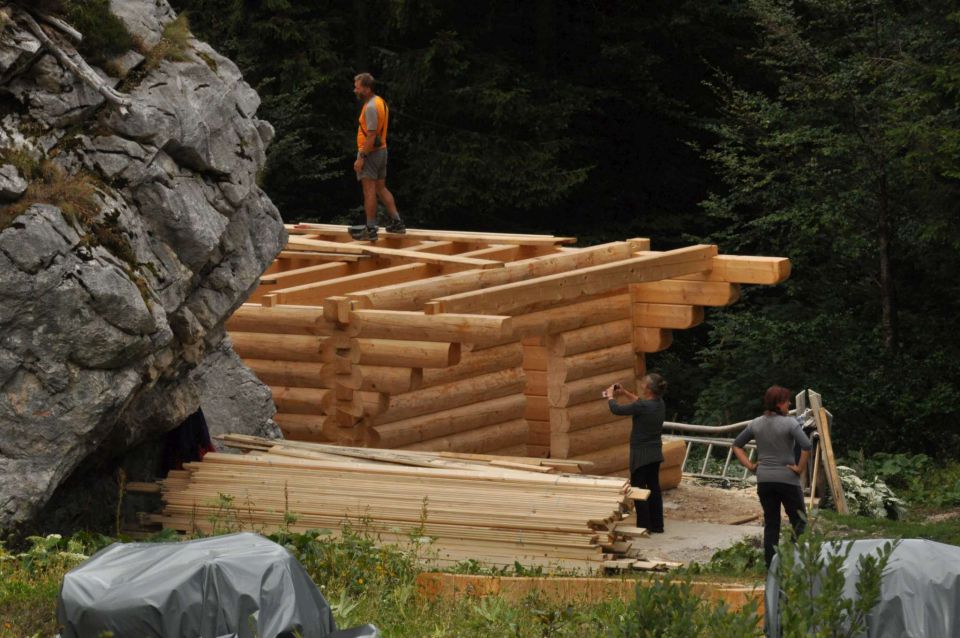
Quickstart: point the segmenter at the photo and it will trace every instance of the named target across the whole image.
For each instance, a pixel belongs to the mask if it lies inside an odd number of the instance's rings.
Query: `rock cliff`
[[[34,2],[0,2],[0,420],[0,528],[30,520],[71,472],[92,457],[117,454],[162,435],[202,404],[213,429],[277,435],[269,391],[238,361],[224,335],[223,322],[247,296],[286,240],[279,213],[256,183],[274,130],[255,116],[260,100],[231,61],[191,36],[165,0],[111,0],[109,10],[130,35],[131,48],[95,62],[88,60],[65,16],[39,13]]]

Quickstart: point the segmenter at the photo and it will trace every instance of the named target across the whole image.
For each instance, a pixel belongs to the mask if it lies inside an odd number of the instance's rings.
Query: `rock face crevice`
[[[7,528],[30,520],[73,470],[97,455],[122,455],[125,450],[159,437],[202,404],[213,432],[240,431],[278,437],[270,393],[234,355],[222,326],[231,313],[245,300],[287,239],[279,213],[256,183],[274,130],[256,116],[260,100],[233,63],[193,37],[175,58],[146,63],[149,57],[130,50],[106,66],[114,73],[143,73],[120,105],[70,69],[33,33],[23,5],[0,2],[0,12],[7,16],[0,37],[0,173],[0,527]],[[144,47],[156,46],[175,15],[165,0],[112,0],[111,9]],[[42,35],[76,61],[70,38],[44,25]],[[124,80],[94,66],[95,74],[113,91]],[[92,210],[74,211],[71,188],[81,193]]]

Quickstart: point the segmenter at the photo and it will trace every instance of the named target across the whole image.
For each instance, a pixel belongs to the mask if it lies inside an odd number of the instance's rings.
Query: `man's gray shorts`
[[[364,161],[363,167],[357,175],[358,181],[363,179],[382,180],[386,178],[387,168],[387,149],[383,149],[372,152],[368,155]]]

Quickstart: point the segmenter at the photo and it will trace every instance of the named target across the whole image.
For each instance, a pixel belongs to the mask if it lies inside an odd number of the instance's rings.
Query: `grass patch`
[[[143,80],[165,60],[176,62],[185,62],[190,60],[188,53],[190,49],[189,40],[191,35],[187,13],[182,11],[177,18],[164,26],[160,41],[151,48],[147,47],[143,41],[138,39],[134,40],[134,47],[146,57],[144,63],[127,75],[118,88],[121,92],[128,93],[135,89]]]
[[[176,19],[166,24],[163,29],[160,41],[150,50],[146,54],[147,59],[145,65],[149,71],[155,68],[164,60],[179,62],[188,61],[189,41],[191,35],[187,13],[181,13]]]
[[[955,519],[936,521],[928,521],[911,516],[903,520],[894,520],[840,515],[832,511],[822,511],[817,514],[816,526],[827,538],[836,539],[885,538],[900,539],[914,538],[931,540],[952,545],[960,546],[960,519]]]
[[[148,284],[139,271],[141,265],[153,269],[152,264],[142,264],[137,261],[136,255],[119,222],[119,210],[111,211],[102,216],[100,203],[95,190],[103,184],[94,176],[85,172],[69,175],[53,161],[45,160],[32,164],[28,154],[22,153],[15,159],[25,168],[20,172],[30,180],[26,193],[16,202],[0,210],[0,231],[9,226],[20,215],[35,204],[47,204],[56,206],[69,221],[83,232],[81,244],[89,247],[101,246],[123,262],[125,274],[134,282],[148,306],[152,303]]]
[[[40,203],[56,206],[71,220],[82,223],[95,217],[99,210],[99,204],[95,195],[94,178],[86,174],[68,175],[56,164],[48,160],[42,160],[34,165],[21,158],[25,169],[20,172],[28,181],[27,191],[18,201],[6,207],[0,214],[0,230],[8,226],[32,205]]]

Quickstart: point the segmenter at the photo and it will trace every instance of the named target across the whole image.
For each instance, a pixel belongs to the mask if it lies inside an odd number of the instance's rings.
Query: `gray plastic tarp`
[[[178,543],[114,543],[65,575],[56,611],[63,638],[83,638],[111,631],[115,636],[134,637],[272,638],[297,632],[304,638],[329,638],[336,628],[330,608],[305,570],[285,548],[256,534],[241,533]]]
[[[857,638],[957,638],[960,634],[960,547],[925,540],[909,539],[899,541],[892,554],[883,578],[880,601],[867,618],[867,631]],[[851,543],[851,551],[845,562],[844,569],[846,577],[844,596],[855,600],[858,574],[857,563],[861,556],[877,553],[887,540],[857,540],[824,545],[824,552],[843,553]],[[774,557],[765,588],[767,636],[781,636],[778,615],[779,601],[778,558]]]

